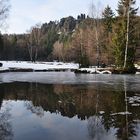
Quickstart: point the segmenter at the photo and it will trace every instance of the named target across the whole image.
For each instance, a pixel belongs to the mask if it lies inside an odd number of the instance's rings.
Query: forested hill
[[[49,23],[45,23],[41,25],[36,25],[32,27],[31,28],[26,34],[9,34],[11,35],[5,34],[0,36],[0,41],[1,47],[0,56],[2,60],[30,60],[31,58],[30,53],[32,53],[32,59],[35,59],[35,55],[37,55],[36,58],[38,60],[44,60],[44,61],[48,60],[61,59],[59,55],[60,54],[55,54],[56,49],[57,47],[55,47],[57,42],[59,42],[61,46],[62,44],[65,45],[65,48],[69,47],[70,39],[72,39],[72,36],[79,24],[87,18],[85,14],[80,14],[82,15],[78,15],[77,19],[76,19],[71,16],[64,18],[60,19],[60,21],[50,21]],[[63,55],[65,55],[64,52]],[[60,47],[58,46],[59,49]]]
[[[110,15],[110,19],[107,19],[105,13],[102,18],[98,19],[88,17],[84,14],[78,15],[76,19],[71,16],[64,18],[60,19],[60,21],[50,21],[49,23],[45,23],[41,25],[36,25],[30,29],[28,33],[24,34],[13,34],[9,35],[5,34],[0,36],[0,42],[1,46],[0,57],[1,60],[17,60],[46,61],[52,61],[54,60],[67,62],[68,61],[72,61],[77,62],[85,66],[92,65],[96,65],[98,60],[98,63],[114,64],[115,60],[114,55],[115,51],[115,47],[114,43],[117,24],[116,24],[120,19],[119,17],[115,17],[113,13]],[[134,35],[135,34],[137,41],[135,45],[136,51],[136,62],[140,61],[140,22],[140,18],[138,15],[135,19],[137,24],[133,26],[136,28]],[[97,48],[97,43],[99,44]],[[98,42],[97,41],[98,38]]]

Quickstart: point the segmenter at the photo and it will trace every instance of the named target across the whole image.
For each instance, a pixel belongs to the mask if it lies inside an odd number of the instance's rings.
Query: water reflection
[[[0,112],[0,140],[11,140],[13,136],[12,128],[11,123],[9,120],[11,116],[10,115],[9,110],[10,112],[10,108],[7,108],[6,110],[2,108]]]
[[[140,123],[140,114],[139,110],[140,108],[139,104],[140,90],[138,89],[132,91],[130,87],[132,83],[126,82],[128,81],[124,77],[120,84],[115,85],[115,86],[98,83],[82,85],[45,84],[33,83],[25,83],[19,82],[0,84],[0,104],[1,108],[0,113],[0,140],[11,139],[17,140],[32,139],[49,139],[53,140],[58,139],[71,139],[96,140],[105,139],[103,140],[120,139],[126,140],[131,139],[139,139]]]

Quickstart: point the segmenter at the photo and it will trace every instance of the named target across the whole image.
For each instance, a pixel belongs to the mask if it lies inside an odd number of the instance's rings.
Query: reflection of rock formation
[[[9,121],[10,116],[9,111],[10,110],[5,110],[1,112],[0,113],[0,140],[12,140],[13,135],[12,131],[12,127]]]
[[[95,96],[94,92],[94,88],[90,87],[89,88],[85,87],[82,88],[77,86],[71,85],[45,85],[41,84],[25,83],[12,83],[8,84],[0,85],[0,90],[3,89],[5,89],[5,93],[4,98],[8,100],[8,99],[15,100],[25,100],[32,101],[34,106],[41,106],[44,110],[52,112],[56,112],[57,111],[61,112],[62,115],[72,117],[76,115],[78,115],[80,119],[85,119],[86,115],[88,117],[93,115],[94,113],[95,100],[94,96]],[[57,92],[56,88],[60,89]]]
[[[0,85],[0,91],[3,91],[3,95],[4,94],[2,98],[6,99],[17,100],[25,100],[32,101],[33,105],[36,106],[41,106],[44,110],[52,112],[56,112],[56,110],[60,112],[64,115],[67,116],[72,116],[70,117],[77,115],[82,119],[95,115],[96,111],[97,94],[99,91],[95,85],[90,86],[86,85],[50,85],[31,83],[10,83],[8,84],[4,84]],[[120,112],[125,109],[125,104],[123,91],[114,91],[111,86],[105,87],[107,86],[103,87],[100,87],[100,96],[99,100],[98,111],[102,111],[102,110],[109,114],[113,113],[114,112]],[[135,115],[140,116],[139,112],[135,112],[135,110],[131,107],[129,107],[130,111],[131,112]],[[137,110],[139,109],[138,107]]]

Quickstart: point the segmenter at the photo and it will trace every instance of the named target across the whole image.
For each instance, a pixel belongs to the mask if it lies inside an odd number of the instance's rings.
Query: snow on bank
[[[135,65],[135,69],[136,67],[138,71],[135,73],[138,75],[140,75],[140,65],[136,64]]]
[[[78,71],[84,72],[84,71],[88,73],[95,73],[96,69],[97,68],[81,68],[77,70],[80,70]]]
[[[132,113],[127,111],[125,112],[120,112],[111,114],[112,116],[121,115],[131,115]]]
[[[140,70],[140,65],[136,64],[135,63],[135,67],[139,70]]]
[[[136,75],[140,75],[140,72],[136,72]]]
[[[8,71],[10,69],[5,67],[0,67],[0,71]]]
[[[128,100],[132,107],[133,106],[140,106],[140,96],[134,96],[132,97],[128,97]]]
[[[39,71],[51,71],[49,70],[53,71],[58,70],[58,71],[65,70],[77,70],[82,73],[83,72],[85,71],[87,73],[93,73],[104,74],[108,73],[106,74],[111,74],[111,72],[107,70],[98,71],[100,70],[96,67],[88,68],[80,68],[79,70],[79,65],[74,63],[70,63],[56,62],[38,62],[34,63],[27,61],[29,62],[25,61],[0,61],[0,63],[4,64],[2,66],[1,68],[0,66],[0,70],[1,72],[11,70],[22,70]]]
[[[93,74],[93,73],[104,74],[112,74],[112,72],[108,70],[103,69],[95,67],[91,67],[93,68],[81,68],[77,70],[82,72],[86,71],[85,72]]]
[[[35,63],[23,61],[19,62],[21,61],[0,61],[0,63],[4,64],[2,65],[4,66],[0,67],[1,72],[2,70],[17,69],[26,69],[41,70],[51,70],[60,69],[58,70],[64,69],[68,70],[69,69],[73,70],[74,69],[78,69],[79,67],[79,65],[77,64],[71,63],[55,62],[37,62]]]
[[[13,71],[53,71],[58,70],[56,71],[69,70],[75,70],[75,72],[80,73],[88,73],[95,74],[93,73],[104,74],[112,74],[112,70],[109,68],[98,68],[94,66],[89,68],[80,68],[79,70],[79,64],[73,63],[56,62],[38,62],[34,63],[27,61],[0,61],[0,63],[4,64],[0,68],[0,72]],[[138,68],[136,69],[140,69],[140,66],[136,65],[134,65]],[[140,71],[139,71],[135,74],[140,74]]]

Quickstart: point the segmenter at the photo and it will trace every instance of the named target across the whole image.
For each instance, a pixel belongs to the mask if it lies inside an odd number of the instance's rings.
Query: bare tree
[[[25,38],[26,46],[27,46],[30,58],[31,63],[33,60],[33,51],[32,42],[30,37],[30,33],[31,32],[27,31],[28,32],[25,36]]]
[[[89,32],[87,32],[87,28],[86,27],[88,26],[84,26],[84,22],[80,24],[82,25],[78,28],[73,36],[72,45],[73,48],[72,49],[74,55],[76,59],[75,58],[76,62],[78,62],[80,67],[88,67],[89,65],[88,51],[89,35],[88,36]]]
[[[36,26],[32,27],[30,31],[28,31],[28,34],[26,36],[26,40],[27,44],[30,57],[31,62],[32,61],[36,61],[38,56],[38,50],[41,45],[41,35],[42,37],[41,32],[40,26],[38,23]]]
[[[54,46],[53,53],[53,57],[59,61],[64,61],[64,54],[65,56],[64,48],[64,44],[59,42],[58,40],[57,43],[56,41],[54,45],[53,48]]]
[[[32,36],[34,41],[35,49],[35,62],[37,60],[38,54],[38,50],[41,44],[41,33],[40,26],[38,23],[32,30]]]
[[[7,19],[9,12],[9,10],[10,6],[8,2],[10,1],[8,0],[0,0],[0,30],[4,25],[6,19]]]
[[[100,18],[99,14],[100,12],[99,11],[93,3],[93,0],[90,6],[89,16],[93,19],[93,23],[92,27],[93,25],[93,29],[95,32],[96,46],[96,64],[98,68],[99,66],[99,59],[100,55],[99,57],[100,52],[100,48],[99,33],[99,20],[100,22],[99,16]]]

